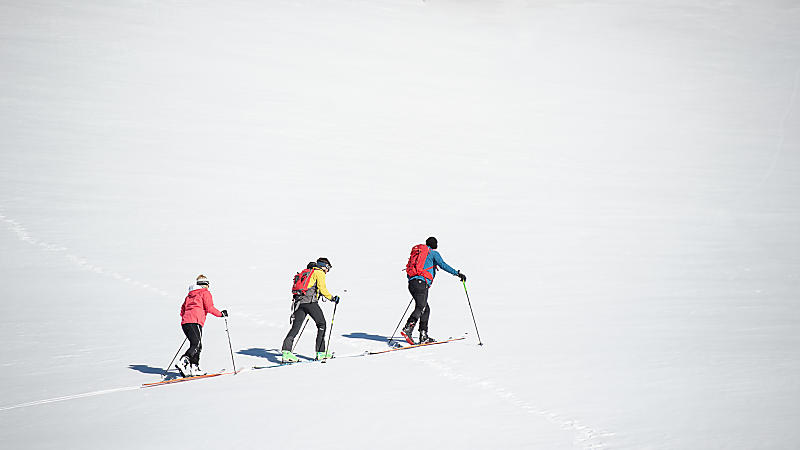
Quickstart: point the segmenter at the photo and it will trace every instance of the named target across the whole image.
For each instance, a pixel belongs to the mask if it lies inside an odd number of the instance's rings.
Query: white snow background
[[[795,1],[556,1],[354,0],[344,1],[0,1],[0,449],[278,448],[375,449],[788,449],[800,447],[800,153],[800,7]],[[432,337],[468,335],[464,341],[421,349],[263,370],[143,390],[141,384],[156,381],[183,339],[177,315],[187,287],[200,272],[209,276],[216,306],[230,310],[228,325],[237,368],[274,365],[288,325],[291,276],[320,255],[332,259],[328,287],[340,296],[330,349],[342,356],[383,348],[410,299],[403,271],[410,247],[436,235],[443,259],[464,273],[483,346],[479,346],[464,290],[456,278],[440,272],[430,293]],[[201,365],[210,370],[233,367],[224,320],[208,316]],[[313,354],[311,326],[297,343],[298,354]],[[323,303],[328,322],[334,308]]]

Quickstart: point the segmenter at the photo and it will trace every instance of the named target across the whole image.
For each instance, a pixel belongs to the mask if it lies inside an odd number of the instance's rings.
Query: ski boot
[[[332,358],[333,356],[332,354],[326,351],[324,352],[317,352],[316,355],[316,360],[323,360]]]
[[[299,358],[292,353],[291,351],[285,350],[283,351],[282,352],[282,359],[281,363],[294,363],[299,361]]]
[[[189,360],[187,356],[183,356],[175,366],[183,378],[192,376],[191,365]]]
[[[200,368],[198,364],[192,364],[191,367],[192,376],[197,376],[206,375],[207,373]]]
[[[429,336],[428,335],[427,330],[420,330],[420,333],[419,344],[427,344],[432,343],[437,341]]]
[[[413,340],[412,336],[413,330],[415,326],[415,323],[409,323],[401,330],[401,334],[409,344],[410,345],[414,345],[416,344]]]

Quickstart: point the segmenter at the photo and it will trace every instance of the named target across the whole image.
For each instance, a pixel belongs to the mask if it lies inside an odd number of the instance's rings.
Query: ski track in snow
[[[495,381],[466,375],[458,372],[440,361],[418,354],[402,355],[420,362],[431,368],[440,376],[463,383],[470,387],[486,390],[494,393],[497,397],[518,407],[526,413],[541,417],[561,428],[576,433],[575,445],[588,450],[608,449],[603,440],[616,434],[595,428],[551,410],[540,408],[520,398],[520,396]],[[74,265],[102,276],[107,276],[128,284],[154,292],[165,297],[170,296],[167,292],[146,283],[91,263],[87,260],[69,252],[67,247],[47,242],[34,238],[22,224],[4,214],[4,208],[0,207],[0,219],[20,240],[50,252],[59,253]],[[0,411],[4,411],[77,399],[138,389],[143,386],[137,385],[95,391],[29,402],[10,406],[0,407]],[[285,328],[285,326],[272,321],[263,320],[258,314],[239,313],[239,315],[259,326],[267,326],[273,328]],[[348,343],[352,347],[357,347],[357,343]]]
[[[602,439],[614,436],[614,433],[592,427],[554,411],[538,407],[520,398],[517,394],[491,379],[482,379],[458,373],[450,367],[438,360],[417,354],[405,355],[405,357],[421,362],[435,370],[439,375],[449,379],[461,382],[473,388],[479,388],[492,392],[502,399],[507,401],[529,413],[543,418],[565,430],[575,433],[575,445],[585,449],[604,449],[608,448]]]
[[[169,296],[168,292],[133,278],[91,263],[86,259],[69,252],[68,248],[60,245],[46,242],[32,237],[28,231],[20,222],[8,217],[4,213],[4,208],[0,206],[0,221],[4,222],[17,237],[20,240],[47,251],[60,254],[71,263],[85,270],[93,272],[99,275],[110,277],[133,286],[151,291],[165,297]]]
[[[127,386],[129,387],[124,387],[102,390],[60,397],[35,401],[4,407],[0,407],[0,411],[4,411],[27,407],[75,399],[101,395],[118,392],[140,389],[142,386]]]
[[[493,393],[502,400],[507,401],[520,408],[527,413],[543,418],[564,430],[570,431],[576,434],[574,445],[587,450],[597,450],[609,448],[604,439],[617,435],[615,433],[593,427],[554,411],[538,407],[524,400],[513,391],[490,379],[464,375],[441,361],[420,353],[415,353],[409,353],[402,356],[420,362],[433,369],[438,375],[454,381],[458,381],[470,387],[486,390]],[[347,342],[352,347],[356,348],[357,344]]]
[[[779,138],[772,156],[770,165],[760,181],[756,187],[756,189],[760,189],[771,176],[775,169],[780,156],[785,146],[787,122],[790,117],[797,98],[800,91],[800,67],[796,72],[794,79],[794,83],[790,97],[779,125]]]

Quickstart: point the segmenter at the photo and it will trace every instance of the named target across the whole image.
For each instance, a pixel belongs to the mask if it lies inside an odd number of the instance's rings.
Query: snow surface
[[[737,449],[800,447],[800,147],[800,5],[788,0],[537,1],[373,0],[325,1],[7,1],[0,2],[0,294],[0,449],[194,448],[461,449],[503,448]],[[258,371],[142,390],[140,384],[155,381],[182,341],[178,313],[187,286],[199,272],[210,277],[217,307],[230,309],[228,324],[237,368],[272,365],[287,328],[291,275],[320,255],[332,259],[328,287],[343,298],[334,321],[331,349],[342,356],[383,348],[409,300],[403,269],[410,247],[437,235],[444,260],[464,272],[483,347],[478,342],[463,288],[457,279],[441,272],[431,292],[431,336],[442,338],[469,333],[466,341],[414,350]],[[207,369],[232,368],[224,320],[208,317],[202,364]],[[314,341],[307,329],[296,350],[310,356]]]

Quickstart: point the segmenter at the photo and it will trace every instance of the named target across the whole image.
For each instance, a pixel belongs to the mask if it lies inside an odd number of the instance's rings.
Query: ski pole
[[[185,338],[175,355],[170,362],[166,367],[164,373],[162,374],[162,378],[166,376],[172,365],[172,364],[177,357],[184,345],[188,339],[189,338]]]
[[[309,320],[309,316],[307,316],[305,320],[304,324],[299,334],[295,340],[294,341],[291,351],[294,352],[294,349],[299,341],[300,337],[301,337],[306,326]]]
[[[227,317],[225,317],[226,331],[229,343],[229,346],[232,360],[234,375],[237,374],[232,348],[229,331],[228,328],[228,324]]]
[[[476,330],[476,333],[479,340],[479,344],[477,345],[483,345],[480,337],[477,325],[469,297],[467,290],[465,281],[462,281],[470,310]]]
[[[396,328],[392,334],[392,335],[387,341],[387,343],[391,342],[394,338],[394,336],[397,331],[398,328],[399,330],[400,325],[405,317],[405,315],[410,307],[410,306],[413,301],[413,297],[412,300],[410,300],[408,305],[400,319]]]
[[[334,308],[334,310],[332,314],[331,325],[328,340],[325,351],[328,353],[332,353],[330,351],[330,341],[332,336],[334,320],[337,307],[338,307],[338,302],[336,302]]]

